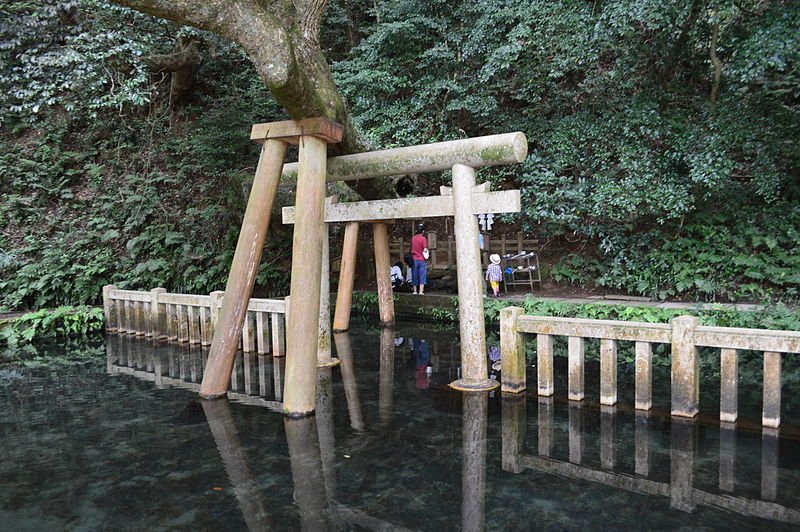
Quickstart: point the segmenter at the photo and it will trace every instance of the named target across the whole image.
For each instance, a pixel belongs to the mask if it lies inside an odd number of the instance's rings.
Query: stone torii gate
[[[253,183],[200,391],[203,399],[225,396],[273,205],[280,177],[297,182],[290,297],[288,312],[286,378],[284,413],[292,418],[313,414],[315,407],[323,244],[327,209],[324,204],[325,181],[354,180],[453,169],[452,199],[420,198],[411,217],[424,216],[423,204],[432,212],[446,212],[454,214],[458,257],[458,284],[461,301],[459,315],[462,338],[462,379],[450,385],[461,390],[485,390],[497,385],[486,378],[485,341],[482,306],[483,285],[479,252],[476,212],[487,212],[479,194],[491,194],[484,186],[476,188],[475,168],[520,163],[527,154],[527,140],[520,132],[328,158],[326,144],[341,141],[343,127],[323,118],[253,125],[251,139],[264,144]],[[395,209],[398,204],[382,202],[357,202],[377,210],[371,220],[395,219],[399,214],[379,211]],[[283,165],[287,144],[299,145],[299,162]],[[354,243],[352,224],[345,233]],[[519,210],[519,191],[516,191],[516,210]],[[346,204],[331,205],[332,211]],[[358,219],[366,219],[359,212]]]
[[[454,170],[453,187],[440,187],[441,196],[326,204],[324,218],[325,224],[341,222],[347,223],[346,231],[361,222],[373,223],[380,319],[383,325],[391,325],[394,317],[392,290],[389,278],[389,254],[386,221],[395,219],[455,216],[457,275],[459,302],[459,321],[461,344],[462,378],[450,384],[454,388],[465,391],[497,388],[497,382],[487,378],[486,349],[483,304],[484,283],[482,275],[476,215],[483,213],[507,213],[520,211],[520,192],[516,190],[490,192],[488,182],[475,186],[475,171]],[[349,328],[356,247],[355,237],[346,235],[342,255],[342,263],[333,330],[340,331]],[[283,224],[295,224],[296,207],[283,207]],[[329,313],[321,309],[324,321],[319,327],[329,327]],[[322,278],[323,292],[328,279]]]

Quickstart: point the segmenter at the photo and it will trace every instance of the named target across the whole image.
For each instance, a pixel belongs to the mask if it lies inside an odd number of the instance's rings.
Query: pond
[[[540,399],[532,395],[463,394],[449,390],[446,384],[460,376],[456,333],[405,322],[392,331],[362,323],[335,339],[341,365],[319,370],[317,415],[301,420],[284,419],[280,412],[284,359],[239,353],[229,399],[210,402],[196,400],[207,350],[110,334],[103,345],[41,345],[38,350],[57,360],[79,359],[79,364],[41,364],[35,368],[7,366],[0,371],[0,429],[4,453],[0,466],[0,524],[8,530],[75,529],[311,530],[571,530],[614,527],[623,529],[699,527],[711,529],[796,529],[800,522],[800,432],[788,424],[779,433],[761,430],[758,406],[745,385],[739,399],[745,416],[736,427],[721,427],[709,414],[694,422],[673,422],[659,405],[649,415],[634,412],[626,390],[633,387],[631,374],[620,364],[620,405],[599,408],[596,385],[583,403],[569,404],[563,381],[558,381],[555,399]],[[587,389],[599,381],[597,363],[587,362]],[[558,357],[556,374],[565,375],[565,361]],[[654,378],[669,381],[668,367]],[[788,411],[785,420],[796,423],[796,412]],[[536,371],[529,368],[529,387]]]

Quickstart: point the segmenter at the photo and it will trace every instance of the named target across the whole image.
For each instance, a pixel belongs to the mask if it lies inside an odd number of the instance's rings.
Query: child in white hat
[[[494,297],[499,297],[499,290],[500,282],[503,277],[502,271],[500,265],[500,256],[497,254],[492,254],[490,257],[491,264],[487,267],[485,280],[488,280],[492,288]]]

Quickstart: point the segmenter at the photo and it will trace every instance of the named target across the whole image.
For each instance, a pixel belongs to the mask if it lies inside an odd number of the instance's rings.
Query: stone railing
[[[106,285],[103,290],[106,331],[150,337],[154,339],[207,346],[211,343],[225,292],[216,290],[209,295],[196,295],[169,293],[163,288],[156,288],[149,291],[118,290],[114,285]],[[274,356],[283,356],[285,352],[285,317],[287,305],[287,300],[250,299],[242,331],[241,347],[244,352],[270,353]]]
[[[721,348],[720,421],[735,422],[738,416],[738,350],[762,351],[764,368],[762,425],[774,428],[780,426],[781,386],[781,353],[800,353],[800,332],[701,326],[697,318],[690,316],[677,317],[667,324],[527,316],[516,306],[501,310],[502,391],[516,393],[526,389],[524,333],[537,335],[537,391],[539,396],[553,396],[553,336],[568,336],[568,396],[570,400],[582,400],[584,396],[584,338],[600,338],[600,403],[605,406],[617,404],[617,341],[635,341],[635,409],[648,411],[652,406],[652,343],[671,343],[671,412],[673,416],[693,417],[699,413],[699,364],[698,347]]]

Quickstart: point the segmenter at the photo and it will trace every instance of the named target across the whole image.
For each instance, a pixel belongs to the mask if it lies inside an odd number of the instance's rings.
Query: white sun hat
[[[500,262],[501,260],[499,255],[497,254],[493,254],[491,255],[490,256],[490,261],[494,264],[500,264]]]

